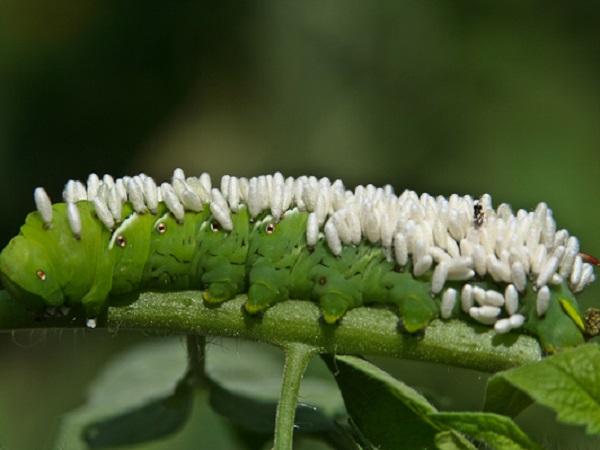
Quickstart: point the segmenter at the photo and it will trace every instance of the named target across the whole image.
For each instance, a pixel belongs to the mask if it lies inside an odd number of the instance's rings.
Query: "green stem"
[[[293,442],[294,421],[300,385],[304,373],[316,349],[304,344],[291,344],[285,347],[285,361],[283,371],[281,393],[277,409],[276,418],[274,440],[274,450],[291,450]]]
[[[241,311],[246,296],[240,296],[215,307],[204,305],[199,291],[183,291],[167,293],[143,293],[131,306],[109,307],[106,316],[99,319],[98,326],[112,330],[129,329],[174,334],[234,337],[265,342],[284,347],[292,343],[302,343],[316,348],[321,353],[352,354],[395,357],[434,362],[485,371],[493,372],[540,360],[542,355],[538,341],[532,337],[514,334],[498,335],[491,329],[457,320],[447,321],[435,320],[427,327],[424,334],[418,337],[402,334],[398,329],[398,316],[390,310],[383,308],[358,308],[349,312],[338,325],[321,324],[319,307],[312,302],[292,300],[282,302],[269,309],[260,317],[251,317]],[[9,330],[58,327],[63,328],[84,327],[84,320],[62,319],[36,320],[5,292],[0,291],[0,330]]]
[[[191,383],[196,386],[203,384],[206,380],[205,363],[205,351],[206,339],[204,336],[192,335],[188,335],[186,338],[188,361],[188,378]]]

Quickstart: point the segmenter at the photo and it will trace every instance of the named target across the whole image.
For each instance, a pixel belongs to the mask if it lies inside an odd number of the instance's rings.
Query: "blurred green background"
[[[600,2],[580,1],[551,4],[540,1],[473,2],[393,1],[350,1],[173,2],[98,2],[61,0],[29,2],[6,0],[0,2],[0,202],[4,211],[0,227],[2,246],[16,233],[26,213],[33,208],[32,191],[38,184],[46,187],[53,199],[58,199],[67,178],[85,179],[90,172],[119,176],[143,172],[164,180],[177,166],[194,175],[206,170],[216,178],[226,173],[247,176],[280,170],[286,175],[312,174],[343,179],[348,187],[360,183],[393,184],[398,192],[405,188],[437,194],[490,192],[495,201],[530,208],[543,199],[552,207],[559,224],[578,236],[586,252],[600,254],[598,194],[600,175]],[[50,449],[60,415],[84,401],[87,383],[110,355],[145,337],[128,333],[39,332],[0,335],[0,444],[9,449]],[[444,399],[444,408],[479,408],[485,375],[426,364],[386,361],[405,380]],[[520,424],[551,448],[597,448],[598,442],[585,438],[581,430],[556,426],[552,415],[537,407],[521,415]],[[581,297],[585,305],[597,303],[600,289],[595,285]]]

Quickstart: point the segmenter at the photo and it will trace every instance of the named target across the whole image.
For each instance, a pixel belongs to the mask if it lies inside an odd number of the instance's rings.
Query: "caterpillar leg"
[[[347,279],[331,268],[323,267],[317,269],[315,275],[314,295],[318,298],[325,322],[331,324],[338,322],[345,314],[350,309],[362,305],[362,295],[358,279]]]
[[[202,277],[202,282],[207,286],[202,295],[205,302],[213,304],[219,303],[231,299],[243,290],[243,283],[245,276],[245,267],[241,265],[228,264],[220,266],[205,273]]]
[[[319,299],[323,320],[329,324],[334,324],[340,320],[350,308],[350,305],[347,298],[337,293],[331,293],[321,296]]]
[[[273,304],[277,302],[280,296],[278,291],[274,289],[272,285],[259,282],[255,282],[254,284],[251,284],[248,293],[248,299],[244,306],[246,311],[251,314],[256,314],[265,310]]]
[[[248,291],[248,299],[244,306],[245,310],[251,314],[255,314],[265,310],[272,305],[280,301],[287,300],[289,296],[289,271],[285,270],[281,270],[259,262],[252,267],[249,275],[250,285]]]
[[[391,274],[398,280],[393,280],[392,285],[389,290],[388,297],[389,302],[397,305],[405,328],[410,333],[414,333],[424,328],[435,318],[439,316],[439,309],[436,303],[432,298],[427,284],[420,281],[414,280],[410,274]]]
[[[204,301],[208,303],[213,304],[221,303],[234,297],[236,293],[235,287],[228,283],[214,282],[209,285],[207,289],[202,292],[202,297]]]

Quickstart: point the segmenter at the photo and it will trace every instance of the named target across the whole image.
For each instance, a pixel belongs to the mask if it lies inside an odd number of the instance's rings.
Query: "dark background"
[[[394,1],[349,1],[177,2],[166,8],[164,2],[6,1],[0,2],[0,201],[0,243],[8,242],[33,206],[32,191],[42,184],[57,201],[67,178],[85,179],[90,172],[119,176],[144,172],[163,180],[178,166],[193,174],[209,171],[215,179],[226,173],[248,176],[279,170],[286,175],[312,174],[343,179],[348,187],[361,183],[393,184],[398,192],[406,188],[438,194],[490,192],[497,203],[530,208],[543,199],[552,207],[559,226],[580,237],[584,251],[600,255],[598,194],[600,175],[600,3],[591,1],[550,3],[539,1],[472,2]],[[0,336],[0,443],[12,448],[49,448],[60,414],[84,401],[86,382],[109,355],[141,337],[124,334],[38,333]],[[404,379],[446,395],[454,408],[478,408],[485,380],[481,374],[422,364],[398,363]],[[539,408],[524,414],[521,424],[549,446],[557,448],[595,448],[579,429],[567,436],[550,415]],[[595,285],[581,297],[585,305],[593,304],[600,291]]]

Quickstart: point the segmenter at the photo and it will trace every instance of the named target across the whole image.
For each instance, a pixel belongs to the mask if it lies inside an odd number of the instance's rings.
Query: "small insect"
[[[483,210],[483,207],[478,199],[474,203],[473,207],[474,213],[474,218],[473,222],[475,228],[478,228],[482,226],[485,218]]]

